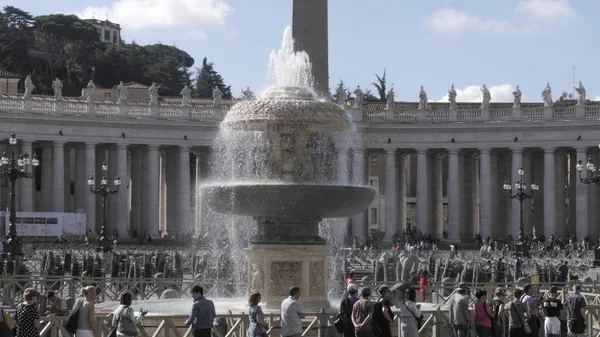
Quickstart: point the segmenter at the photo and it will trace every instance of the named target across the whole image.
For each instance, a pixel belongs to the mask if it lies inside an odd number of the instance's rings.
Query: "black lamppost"
[[[102,220],[100,236],[98,242],[103,252],[106,252],[110,250],[111,240],[106,237],[107,207],[107,196],[111,194],[116,194],[119,192],[119,188],[121,184],[121,181],[119,177],[115,177],[114,182],[113,181],[115,187],[112,189],[108,187],[108,181],[107,177],[108,173],[108,167],[104,161],[102,165],[103,176],[99,186],[97,188],[95,185],[95,181],[93,176],[88,178],[88,184],[90,188],[90,192],[93,194],[100,195],[102,198]]]
[[[578,173],[580,181],[584,184],[593,184],[600,185],[600,173],[598,173],[597,168],[591,158],[588,158],[585,168],[587,172],[586,177],[582,177],[582,172],[584,168],[583,161],[579,159],[576,166]]]
[[[7,266],[7,272],[12,275],[14,271],[14,263],[18,257],[22,255],[22,240],[17,238],[16,223],[16,194],[15,189],[17,180],[21,178],[34,178],[33,168],[30,172],[30,166],[37,167],[40,163],[34,152],[32,160],[27,152],[17,155],[16,152],[16,146],[18,142],[15,132],[12,132],[9,139],[10,151],[9,157],[5,151],[0,159],[0,178],[4,178],[8,179],[10,187],[10,208],[9,231],[8,235],[5,241],[4,249],[4,253],[10,253],[10,259]]]
[[[518,199],[520,207],[519,210],[519,240],[523,240],[524,236],[523,211],[523,201],[527,199],[534,199],[539,188],[538,184],[532,183],[530,187],[532,191],[529,195],[526,191],[527,187],[523,179],[524,172],[522,165],[518,171],[519,178],[516,182],[514,186],[516,191],[513,195],[512,191],[512,187],[507,179],[504,183],[503,188],[505,190],[506,194],[509,199]]]

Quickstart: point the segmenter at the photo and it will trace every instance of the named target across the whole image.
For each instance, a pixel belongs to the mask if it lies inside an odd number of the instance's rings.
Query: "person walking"
[[[130,292],[126,292],[120,295],[120,304],[118,308],[113,312],[112,325],[113,327],[117,327],[119,323],[123,321],[123,319],[127,319],[137,326],[138,323],[143,320],[143,319],[148,312],[143,310],[136,319],[134,311],[131,307],[132,301],[132,296]],[[117,337],[135,337],[135,335],[127,335],[122,333],[117,330],[116,333]]]
[[[300,337],[302,333],[302,321],[305,317],[302,307],[299,301],[301,294],[299,287],[294,286],[289,289],[289,297],[282,301],[281,306],[281,331],[283,337]]]
[[[399,312],[399,317],[401,325],[400,330],[400,336],[405,337],[418,336],[418,329],[417,318],[422,316],[419,307],[416,303],[416,291],[414,288],[410,288],[405,291],[404,295],[404,299],[398,304]]]
[[[527,336],[525,327],[526,321],[530,317],[527,309],[527,305],[521,302],[520,299],[523,295],[523,290],[518,288],[513,291],[514,300],[508,303],[505,308],[509,318],[509,337],[525,337]]]
[[[193,326],[193,337],[211,337],[212,333],[213,323],[215,316],[215,310],[214,303],[210,300],[206,299],[203,295],[204,291],[202,287],[196,284],[191,290],[191,294],[194,301],[191,313],[185,324],[186,327]]]
[[[341,302],[340,307],[340,312],[343,316],[344,326],[344,337],[355,337],[356,335],[354,326],[352,322],[352,314],[353,306],[358,300],[357,296],[358,288],[356,284],[349,284],[347,287],[348,296]]]
[[[487,302],[487,291],[481,290],[476,293],[477,302],[474,304],[475,322],[475,329],[478,337],[492,337],[492,320],[493,314],[491,309]]]
[[[371,323],[373,316],[373,311],[374,307],[373,302],[370,301],[371,292],[370,288],[363,288],[361,292],[361,299],[356,302],[353,307],[352,314],[352,322],[355,328],[357,337],[375,337]]]
[[[16,337],[39,337],[40,324],[37,301],[38,295],[39,293],[33,288],[27,288],[24,292],[24,301],[18,305],[15,314]]]
[[[465,283],[461,283],[452,297],[449,302],[449,311],[450,323],[456,333],[457,337],[468,337],[468,332],[473,326],[469,309],[469,299],[468,295],[469,291],[468,287]]]
[[[249,328],[248,337],[262,337],[265,335],[269,328],[268,324],[264,321],[264,314],[261,307],[259,305],[261,298],[261,294],[257,292],[250,294],[248,301],[249,309],[249,316],[250,324]]]
[[[587,334],[585,334],[587,323],[586,319],[588,313],[586,307],[587,306],[586,301],[584,297],[580,295],[581,289],[582,291],[581,285],[577,284],[573,286],[574,293],[569,296],[566,302],[567,320],[567,325],[568,331],[571,337],[583,337]]]
[[[544,325],[545,337],[559,337],[561,330],[560,311],[563,310],[563,306],[560,300],[557,299],[558,295],[558,288],[555,286],[551,286],[548,293],[548,298],[545,299],[542,304],[543,309],[545,318]]]
[[[78,300],[73,311],[74,312],[78,310],[78,320],[77,329],[75,333],[75,337],[100,337],[96,332],[96,325],[95,308],[94,304],[96,299],[97,292],[95,286],[86,286],[81,291],[82,298]]]

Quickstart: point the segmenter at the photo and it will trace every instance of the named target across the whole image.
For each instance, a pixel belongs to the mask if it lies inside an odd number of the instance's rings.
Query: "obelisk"
[[[328,0],[293,0],[293,20],[292,27],[293,37],[296,43],[295,47],[296,51],[304,50],[309,54],[312,65],[312,73],[314,81],[314,88],[316,92],[324,97],[329,97],[328,45]]]

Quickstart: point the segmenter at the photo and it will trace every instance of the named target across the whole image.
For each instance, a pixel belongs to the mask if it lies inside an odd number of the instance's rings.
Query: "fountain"
[[[221,124],[223,147],[226,151],[236,144],[238,149],[221,161],[216,169],[221,175],[216,180],[201,187],[203,197],[210,208],[219,213],[252,217],[257,228],[246,251],[249,261],[248,275],[250,291],[260,291],[267,308],[276,308],[287,295],[290,286],[299,286],[302,290],[302,302],[307,307],[328,309],[327,294],[328,249],[326,240],[319,236],[319,224],[323,218],[347,217],[363,211],[374,198],[375,190],[369,187],[336,184],[323,170],[329,157],[321,155],[325,148],[317,146],[325,135],[335,132],[348,132],[353,126],[348,114],[339,106],[326,100],[319,101],[311,88],[312,82],[310,63],[306,52],[294,52],[290,27],[285,30],[281,50],[271,53],[269,74],[275,79],[275,86],[262,93],[257,100],[241,102],[232,107]]]

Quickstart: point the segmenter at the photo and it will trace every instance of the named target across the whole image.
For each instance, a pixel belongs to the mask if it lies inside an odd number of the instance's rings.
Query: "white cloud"
[[[598,95],[592,100],[595,101],[600,101],[600,95]]]
[[[540,34],[540,28],[530,25],[515,25],[506,20],[488,19],[483,19],[477,16],[467,14],[467,13],[451,9],[441,9],[436,11],[426,19],[426,23],[429,28],[435,32],[440,34],[456,36],[460,35],[466,31],[471,31],[489,35],[517,35],[522,34],[529,35]]]
[[[513,102],[513,92],[517,89],[510,84],[502,84],[504,85],[488,86],[491,96],[491,102]],[[481,86],[476,85],[472,85],[461,89],[455,88],[457,95],[457,102],[482,102],[482,97]],[[438,102],[448,102],[448,94],[441,98]],[[528,102],[529,100],[528,96],[522,93],[522,102]]]
[[[551,21],[558,20],[563,21],[574,18],[577,16],[576,12],[571,6],[568,0],[523,0],[516,5],[515,12],[521,14],[527,15],[530,19],[546,21]]]
[[[203,29],[212,29],[226,27],[226,20],[233,10],[225,0],[116,0],[108,7],[88,7],[79,12],[73,13],[82,18],[90,18],[94,17],[104,19],[107,14],[110,21],[120,24],[122,28],[130,30],[159,29],[181,29],[183,34],[197,38],[204,37]]]

